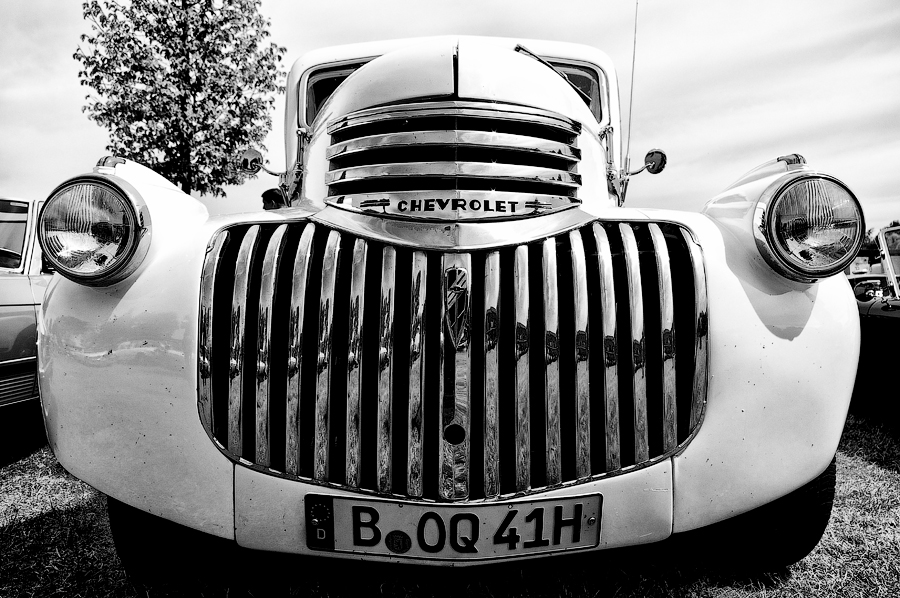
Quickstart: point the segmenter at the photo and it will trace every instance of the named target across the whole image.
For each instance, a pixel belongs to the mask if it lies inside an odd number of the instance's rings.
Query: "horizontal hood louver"
[[[357,111],[334,121],[327,127],[332,142],[327,151],[329,167],[326,177],[329,204],[358,210],[426,218],[511,217],[534,215],[571,207],[578,204],[577,193],[582,181],[576,169],[582,154],[576,143],[581,124],[559,114],[534,108],[478,102],[446,101],[398,105]]]

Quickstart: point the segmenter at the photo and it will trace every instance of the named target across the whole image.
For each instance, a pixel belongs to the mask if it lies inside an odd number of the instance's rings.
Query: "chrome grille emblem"
[[[469,287],[468,273],[464,268],[454,267],[446,268],[444,273],[445,281],[445,321],[450,341],[455,349],[462,349],[467,346],[469,339],[469,324],[468,301]]]

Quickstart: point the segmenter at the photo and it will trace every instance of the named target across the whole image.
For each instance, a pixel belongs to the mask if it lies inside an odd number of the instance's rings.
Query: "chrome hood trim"
[[[378,217],[328,206],[309,218],[314,222],[355,234],[367,239],[415,249],[460,252],[525,244],[569,231],[594,221],[598,218],[577,207],[531,219],[491,222],[424,222]]]

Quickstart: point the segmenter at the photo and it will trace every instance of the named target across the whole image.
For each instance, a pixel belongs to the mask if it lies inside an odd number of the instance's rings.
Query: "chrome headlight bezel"
[[[151,238],[151,221],[149,209],[138,191],[124,179],[108,174],[85,174],[67,180],[52,191],[42,208],[38,221],[37,232],[39,244],[45,257],[61,275],[77,283],[89,286],[108,286],[124,280],[138,268],[149,250]],[[119,200],[126,212],[131,223],[125,249],[115,260],[111,266],[95,273],[87,274],[75,271],[59,260],[55,252],[50,249],[45,237],[44,218],[49,208],[68,190],[76,185],[93,185],[102,187],[113,194]]]
[[[832,276],[842,271],[853,261],[863,242],[865,234],[865,224],[861,205],[853,192],[840,180],[832,176],[804,169],[789,174],[781,178],[764,191],[757,203],[753,221],[753,233],[757,248],[761,256],[772,269],[782,276],[792,281],[804,283],[813,283],[820,279]],[[849,251],[840,259],[825,268],[804,269],[785,256],[779,242],[778,235],[775,225],[776,206],[785,196],[788,190],[801,183],[816,179],[826,181],[841,188],[853,202],[859,217],[859,224],[853,244],[853,249]]]

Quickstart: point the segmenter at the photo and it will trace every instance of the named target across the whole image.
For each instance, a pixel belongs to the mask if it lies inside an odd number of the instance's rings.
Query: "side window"
[[[364,63],[358,63],[339,67],[322,69],[311,74],[308,79],[306,99],[306,122],[311,123],[327,99],[332,95],[335,90],[344,80]]]

